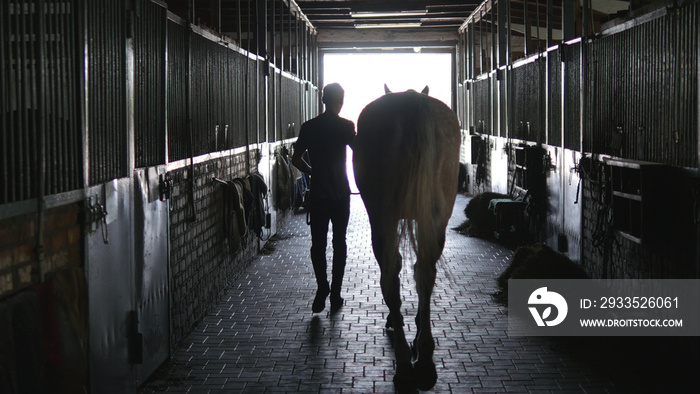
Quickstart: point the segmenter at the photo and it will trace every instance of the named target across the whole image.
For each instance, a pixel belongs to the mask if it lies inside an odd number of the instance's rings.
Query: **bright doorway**
[[[425,86],[429,86],[431,96],[441,100],[452,108],[452,55],[448,53],[326,53],[323,58],[323,84],[337,82],[345,89],[345,102],[340,115],[352,121],[357,125],[357,118],[364,107],[371,102],[384,94],[384,83],[395,93],[410,89],[421,91]],[[357,193],[352,168],[352,153],[349,149],[347,169],[352,191]]]

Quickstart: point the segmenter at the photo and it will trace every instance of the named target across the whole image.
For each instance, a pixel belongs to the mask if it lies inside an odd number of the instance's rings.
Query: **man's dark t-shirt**
[[[302,125],[294,148],[301,152],[308,151],[309,161],[313,171],[311,183],[311,198],[340,199],[351,195],[346,170],[346,145],[352,145],[355,135],[354,123],[331,112],[324,113],[306,122]]]

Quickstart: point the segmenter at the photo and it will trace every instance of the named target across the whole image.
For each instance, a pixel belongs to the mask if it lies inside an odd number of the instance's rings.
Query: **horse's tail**
[[[404,126],[413,129],[404,131],[408,140],[406,144],[407,152],[405,163],[405,173],[410,175],[405,178],[402,194],[401,209],[406,217],[412,217],[414,220],[405,220],[401,223],[400,234],[408,239],[413,250],[419,261],[438,257],[442,251],[444,239],[444,231],[441,214],[446,209],[452,210],[452,206],[447,208],[443,206],[447,201],[445,187],[441,181],[446,161],[451,157],[444,149],[447,141],[441,140],[447,134],[442,128],[457,125],[445,117],[453,115],[452,111],[436,100],[417,95],[416,104],[410,116],[405,117],[408,121]],[[457,180],[456,176],[452,183],[456,189]]]

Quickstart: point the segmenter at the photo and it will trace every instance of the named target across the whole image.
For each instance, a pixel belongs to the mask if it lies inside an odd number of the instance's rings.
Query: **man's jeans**
[[[326,252],[329,223],[332,223],[333,233],[332,243],[333,247],[333,258],[331,290],[331,299],[338,299],[340,295],[347,255],[346,235],[350,210],[350,196],[338,200],[324,199],[310,199],[310,222],[312,239],[311,258],[319,290],[328,288]]]

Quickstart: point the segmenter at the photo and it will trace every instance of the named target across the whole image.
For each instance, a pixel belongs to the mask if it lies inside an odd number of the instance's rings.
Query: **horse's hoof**
[[[419,359],[414,365],[414,377],[417,388],[423,391],[431,390],[435,385],[437,381],[437,374],[435,365],[432,360],[422,361],[419,357]]]
[[[393,380],[395,392],[400,394],[409,393],[419,393],[417,388],[410,370],[407,372],[400,373],[397,368],[397,372],[394,377]]]

